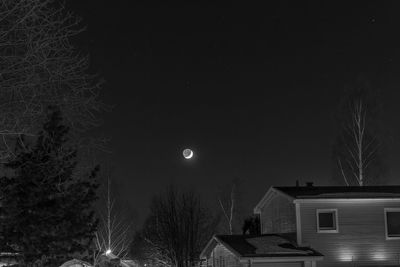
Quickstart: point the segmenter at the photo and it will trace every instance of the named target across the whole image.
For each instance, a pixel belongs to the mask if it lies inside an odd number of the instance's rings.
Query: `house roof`
[[[215,243],[213,244],[213,248],[218,242],[224,246],[234,254],[240,257],[294,257],[322,256],[320,253],[308,247],[298,247],[296,243],[278,234],[266,234],[257,236],[247,235],[218,235],[214,236]],[[210,242],[207,246],[211,246]]]
[[[254,209],[254,213],[260,213],[262,207],[277,195],[282,195],[286,197],[291,201],[305,199],[312,199],[310,200],[319,199],[400,199],[400,185],[391,185],[389,186],[303,186],[275,187],[271,187],[255,207]]]
[[[396,186],[391,186],[308,186],[278,187],[272,187],[277,190],[278,190],[291,197],[297,199],[326,199],[349,198],[400,198],[400,186]]]

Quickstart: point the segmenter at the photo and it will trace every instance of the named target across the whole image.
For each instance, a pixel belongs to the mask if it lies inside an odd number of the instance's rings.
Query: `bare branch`
[[[379,146],[377,139],[368,123],[370,113],[368,109],[371,105],[368,105],[366,92],[362,90],[358,91],[356,89],[355,93],[349,96],[347,109],[349,113],[346,115],[349,116],[343,120],[346,122],[343,126],[342,147],[342,153],[337,159],[337,164],[340,170],[341,174],[347,185],[356,182],[358,186],[362,186],[369,182],[370,176],[369,167],[376,162],[376,156]],[[342,161],[347,163],[346,168],[343,168]],[[351,177],[351,181],[347,179]]]
[[[341,161],[342,160],[338,159],[338,164],[340,168],[342,175],[343,178],[347,186],[349,186],[349,184],[345,174],[342,166]]]
[[[83,57],[77,53],[69,40],[84,30],[79,19],[64,10],[64,6],[55,4],[54,1],[44,0],[1,0],[0,5],[0,129],[1,141],[0,145],[2,160],[12,156],[10,144],[21,136],[30,136],[34,137],[44,118],[46,108],[51,105],[59,107],[65,117],[74,135],[81,136],[83,132],[99,124],[96,114],[106,108],[99,100],[99,89],[102,82],[96,76],[88,74],[89,61],[87,57]]]

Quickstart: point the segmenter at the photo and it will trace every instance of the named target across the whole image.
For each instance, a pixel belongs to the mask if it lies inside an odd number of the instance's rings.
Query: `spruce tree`
[[[19,266],[59,266],[62,262],[74,257],[85,255],[89,257],[89,248],[97,226],[94,210],[94,206],[98,184],[96,180],[97,167],[86,175],[75,176],[75,171],[77,163],[77,150],[68,145],[68,138],[69,128],[63,124],[61,113],[57,108],[51,107],[48,111],[46,120],[35,144],[30,147],[19,146],[15,159],[6,164],[6,168],[10,171],[11,175],[1,178],[1,188],[3,196],[2,203],[2,237],[3,244],[8,244],[21,253],[23,261]]]

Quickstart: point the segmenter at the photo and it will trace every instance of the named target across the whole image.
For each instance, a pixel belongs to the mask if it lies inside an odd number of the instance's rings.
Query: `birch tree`
[[[360,88],[350,90],[347,94],[340,111],[341,115],[340,130],[338,141],[334,150],[335,163],[339,171],[339,175],[347,186],[354,185],[362,186],[379,183],[382,175],[382,164],[380,155],[381,143],[378,138],[377,127],[377,106],[376,97],[371,90],[364,86]]]
[[[226,219],[227,225],[228,225],[229,233],[231,236],[234,232],[233,227],[233,223],[235,208],[235,199],[236,187],[235,183],[233,183],[230,190],[228,203],[224,205],[221,197],[218,198],[218,201],[225,219]]]
[[[97,253],[95,256],[95,262],[99,255],[106,254],[112,254],[120,258],[126,257],[128,253],[131,241],[131,232],[132,228],[131,225],[126,218],[116,207],[116,199],[113,197],[111,187],[111,180],[109,176],[107,178],[107,190],[104,203],[105,208],[100,212],[101,216],[101,224],[96,234],[95,242]]]
[[[236,178],[231,181],[230,186],[226,186],[222,189],[220,191],[218,195],[218,204],[221,209],[223,219],[222,219],[221,223],[223,224],[223,228],[227,229],[228,233],[231,234],[240,233],[241,227],[242,222],[244,218],[240,198],[240,193],[242,185],[240,179]]]
[[[55,106],[59,107],[65,118],[67,125],[71,130],[71,134],[79,136],[75,141],[82,140],[82,133],[99,124],[97,115],[104,107],[99,100],[99,89],[102,81],[96,76],[88,74],[89,58],[76,51],[71,40],[86,29],[81,24],[81,20],[66,10],[64,5],[60,1],[48,0],[0,0],[0,150],[0,159],[7,159],[12,153],[12,147],[16,140],[22,136],[29,137],[34,137],[45,116],[47,106]]]

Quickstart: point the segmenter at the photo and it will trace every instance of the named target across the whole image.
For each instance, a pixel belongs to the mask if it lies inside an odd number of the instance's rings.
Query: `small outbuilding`
[[[245,235],[215,235],[208,243],[200,255],[203,267],[292,267],[312,267],[316,266],[316,261],[323,260],[323,255],[316,251],[308,247],[300,247],[288,238],[277,234],[266,234],[257,236]]]

